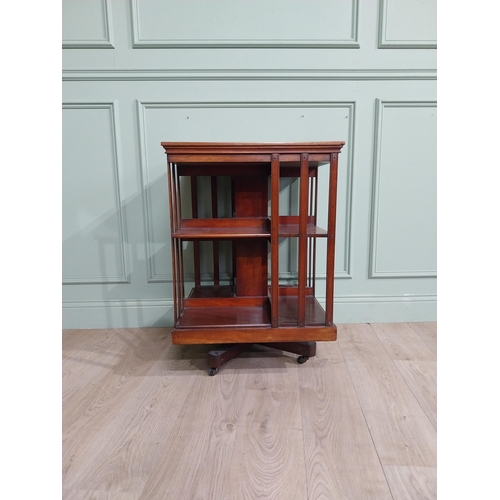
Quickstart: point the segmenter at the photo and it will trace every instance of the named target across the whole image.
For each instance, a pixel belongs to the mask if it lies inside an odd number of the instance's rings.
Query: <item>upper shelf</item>
[[[181,219],[180,224],[180,228],[171,235],[175,238],[186,239],[217,239],[250,238],[261,237],[266,238],[270,236],[269,225],[269,219],[265,218],[215,218],[209,219],[195,218],[193,219]]]
[[[278,229],[279,237],[298,237],[300,233],[298,224],[280,224]],[[306,231],[306,236],[311,237],[327,237],[328,234],[327,231],[313,224],[307,224]]]
[[[199,228],[191,227],[189,228],[182,228],[172,234],[172,237],[187,240],[201,240],[224,239],[247,238],[270,238],[270,232],[257,228],[247,228],[243,227],[229,228],[209,227]]]
[[[297,237],[300,235],[299,216],[279,216],[279,222],[278,233],[280,237]],[[309,237],[327,237],[328,235],[327,231],[319,227],[315,224],[316,218],[308,215],[305,234]]]
[[[186,240],[203,239],[209,240],[216,239],[253,238],[269,238],[271,235],[269,218],[220,218],[206,219],[196,218],[194,219],[181,219],[180,226],[172,235],[172,237]],[[281,216],[279,222],[278,231],[279,237],[299,237],[299,225],[297,216]],[[317,226],[313,222],[313,218],[309,216],[306,231],[306,236],[311,237],[325,237],[329,234],[325,230]]]

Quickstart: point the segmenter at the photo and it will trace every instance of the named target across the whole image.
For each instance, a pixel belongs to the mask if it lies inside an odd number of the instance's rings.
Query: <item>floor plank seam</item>
[[[115,494],[117,500],[218,497],[222,500],[248,498],[248,493],[263,493],[263,485],[308,500],[320,497],[401,499],[412,498],[435,498],[436,468],[434,464],[436,420],[435,325],[401,323],[401,328],[382,323],[379,328],[367,323],[357,328],[344,327],[337,344],[329,344],[319,356],[303,367],[266,358],[263,363],[243,357],[215,378],[206,377],[200,350],[178,352],[166,338],[164,329],[112,329],[66,330],[63,345],[63,394],[68,396],[62,408],[70,426],[62,431],[79,433],[62,444],[67,456],[63,463],[67,478],[63,481],[64,497],[107,498]],[[283,469],[287,476],[276,477],[257,465],[289,441],[293,449]],[[192,426],[180,422],[193,417],[201,403],[208,410],[196,420],[213,430],[188,437]],[[121,415],[126,405],[126,411],[145,424],[140,430]],[[90,385],[102,387],[110,413],[100,406],[101,398]],[[255,461],[247,452],[248,433],[257,452]],[[415,465],[403,446],[418,454],[415,459],[425,458],[421,465]],[[219,395],[221,407],[204,404],[213,401],[206,391]],[[102,443],[91,447],[81,439],[81,425],[93,443]],[[147,416],[135,414],[137,407],[148,409],[153,397],[155,402]],[[99,450],[108,450],[102,442],[119,451],[118,459],[111,452],[98,455]],[[267,427],[267,414],[278,418],[274,427]],[[190,485],[189,472],[195,472],[199,486]],[[243,490],[241,480],[246,470],[252,473]],[[234,434],[229,435],[224,425],[228,422],[235,424]],[[335,433],[344,426],[347,436],[338,440]],[[182,447],[174,453],[168,451],[177,440]],[[279,435],[280,446],[271,448],[272,438]],[[408,425],[397,431],[400,419],[407,419]],[[82,455],[70,464],[70,452]],[[85,409],[95,399],[96,403],[88,415]],[[293,417],[282,417],[290,408],[294,410]],[[175,421],[165,429],[164,417]],[[162,477],[163,469],[176,484]],[[354,461],[344,453],[352,448]],[[151,447],[158,441],[161,435],[160,448]],[[262,484],[251,479],[264,478]],[[183,470],[182,479],[174,477]],[[264,392],[275,396],[264,398]],[[218,460],[209,465],[211,457]]]
[[[435,354],[423,340],[411,327],[409,323],[404,323],[417,337],[422,343],[426,350],[428,350],[430,354],[433,358],[438,358]],[[382,345],[392,361],[394,361],[389,351],[382,341],[373,327],[374,324],[380,324],[378,323],[368,323],[368,324],[372,329],[374,334]]]
[[[436,428],[435,428],[420,401],[416,394],[403,375],[401,371],[398,366],[397,364],[396,367],[398,371],[398,372],[408,388],[409,388],[410,392],[422,410],[423,414],[424,414],[431,424],[433,428],[437,431],[437,425]]]
[[[231,454],[229,463],[232,464],[235,457],[235,449],[238,442],[238,436],[241,435],[243,425],[242,421],[242,417],[244,397],[240,400],[240,405],[238,409],[235,413],[237,415],[236,420],[234,425],[236,427],[234,436],[233,445],[231,450]],[[234,384],[237,384],[236,378],[238,375],[237,370],[240,364],[236,363],[236,366],[232,368],[235,371],[234,376]],[[242,388],[243,394],[247,389]],[[245,381],[246,383],[247,376],[245,376]]]
[[[342,344],[339,340],[339,346],[342,357],[351,381],[362,415],[371,440],[378,459],[379,463],[381,469],[389,491],[393,500],[399,500],[395,499],[393,494],[382,463],[371,431],[362,405],[360,400],[356,386],[350,372],[349,367],[342,348]]]
[[[390,353],[373,328],[371,323],[368,323],[372,329],[375,336],[384,349],[388,356],[392,364],[396,369],[397,373],[398,373],[411,394],[427,419],[433,428],[432,422],[429,418],[425,410],[414,392],[401,372],[398,366],[395,362]],[[430,348],[422,341],[422,342],[432,355],[434,357],[436,357]],[[411,329],[408,323],[404,323],[410,328]],[[407,361],[412,361],[411,359]]]
[[[417,336],[429,351],[436,360],[437,362],[437,356],[427,344],[413,328],[412,328],[410,323],[405,323],[411,331],[417,335]]]
[[[307,471],[307,466],[306,447],[304,429],[304,408],[302,404],[302,390],[299,377],[297,373],[298,395],[298,402],[300,409],[301,423],[302,445],[302,451],[304,459],[305,475],[306,484],[307,500],[309,500],[310,482]]]

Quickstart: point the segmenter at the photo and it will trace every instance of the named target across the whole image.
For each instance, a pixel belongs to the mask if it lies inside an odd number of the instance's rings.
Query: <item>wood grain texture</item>
[[[419,403],[435,429],[437,429],[437,367],[435,361],[395,361],[395,364],[406,383]]]
[[[382,464],[394,465],[436,466],[436,431],[413,394],[406,384],[370,325],[343,325],[339,330],[340,345],[344,356],[378,454]]]
[[[139,384],[163,351],[170,343],[166,329],[127,329],[116,332],[117,345],[121,347],[113,365],[93,379],[89,378],[85,385],[79,389],[78,396],[63,406],[63,475],[67,474],[71,468],[75,469],[80,460],[88,453],[94,441],[127,403],[131,393]],[[120,348],[115,345],[116,350]]]
[[[434,397],[429,387],[433,383],[435,360],[392,360],[370,325],[339,325],[339,342],[317,342],[317,355],[303,365],[296,364],[296,356],[269,347],[257,346],[230,361],[214,378],[207,375],[209,345],[171,345],[169,329],[141,329],[78,331],[65,334],[63,343],[64,361],[63,392],[70,395],[63,400],[63,499],[68,500],[112,500],[215,499],[230,500],[266,498],[317,499],[390,499],[435,498],[435,430],[432,424]],[[402,336],[404,352],[411,352],[412,337]]]
[[[63,402],[66,409],[71,408],[71,400],[82,388],[87,387],[89,383],[95,382],[95,379],[109,372],[116,364],[116,360],[122,356],[128,347],[115,334],[115,330],[84,330],[79,334],[64,340],[62,370],[64,383],[63,390]],[[80,400],[81,393],[77,396]]]
[[[76,331],[75,329],[63,329],[62,332],[62,338],[63,342],[67,341],[72,334],[72,333]]]
[[[407,323],[388,323],[384,324],[370,324],[390,356],[392,360],[436,360],[435,355],[426,345],[416,333],[409,327]]]
[[[62,498],[64,500],[137,500],[137,496],[133,494],[129,493],[111,493],[107,492],[86,490],[76,489],[68,489],[64,488]]]
[[[140,498],[144,500],[211,498],[230,498],[226,492],[231,455],[234,444],[236,428],[238,424],[243,393],[243,378],[237,374],[237,359],[233,365],[228,367],[215,378],[208,377],[205,372],[199,371],[195,383],[186,398],[166,437],[168,444],[157,467],[153,470],[143,490]]]
[[[303,483],[305,473],[303,461],[300,410],[298,398],[298,381],[297,374],[299,366],[293,356],[288,356],[275,349],[261,346],[253,346],[250,351],[244,353],[229,365],[225,365],[217,377],[231,367],[231,374],[238,378],[241,384],[238,389],[239,399],[232,404],[233,408],[238,408],[238,419],[235,427],[236,437],[230,459],[229,471],[222,471],[226,485],[216,496],[211,496],[203,488],[204,481],[198,481],[197,495],[192,498],[221,498],[226,500],[264,498],[293,498],[296,491],[304,491],[296,488],[297,482]],[[207,459],[203,469],[207,478],[212,476],[219,477],[221,473],[211,459]]]
[[[300,390],[305,453],[308,484],[308,496],[299,498],[361,500],[388,499],[392,498],[350,377],[337,342],[331,346],[327,357],[322,356],[312,359],[299,370]]]
[[[410,328],[415,332],[437,357],[437,324],[434,322],[422,322],[420,323],[409,323]]]
[[[251,390],[245,392],[241,422],[238,428],[230,469],[230,479],[229,488],[232,495],[226,498],[251,500],[259,498],[307,498],[305,463],[303,447],[302,427],[298,393],[289,391]]]
[[[169,446],[168,433],[173,424],[190,389],[199,373],[186,359],[175,362],[169,360],[171,354],[168,348],[135,389],[131,390],[129,396],[113,419],[94,440],[90,449],[73,463],[73,467],[66,472],[65,483],[70,487],[83,485],[97,491],[107,491],[118,494],[126,492],[138,495],[142,492],[147,480]]]
[[[394,466],[383,466],[394,500],[432,500],[437,498],[437,479],[436,468],[426,467]]]
[[[275,349],[254,345],[250,352],[245,353],[242,357],[240,367],[240,372],[245,373],[245,389],[252,390],[268,390],[276,392],[298,392],[298,366],[296,362],[296,356],[287,354]]]
[[[102,341],[103,335],[108,335],[114,331],[111,329],[84,329],[80,330],[63,330],[62,340],[63,364],[71,360],[71,356],[76,353],[80,354],[83,352],[91,351],[98,343]]]
[[[336,340],[337,336],[337,329],[335,325],[330,327],[309,326],[305,328],[293,327],[274,328],[268,327],[258,327],[246,328],[242,327],[234,328],[207,328],[203,329],[199,327],[190,329],[186,328],[175,328],[172,333],[172,340],[174,344],[186,345],[193,344],[220,344],[243,343],[262,343],[285,342],[324,341]]]

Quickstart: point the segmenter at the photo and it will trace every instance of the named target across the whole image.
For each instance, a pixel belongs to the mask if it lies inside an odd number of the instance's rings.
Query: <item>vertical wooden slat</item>
[[[193,250],[194,266],[195,286],[200,286],[201,282],[200,267],[200,246],[199,241],[193,241]],[[198,218],[198,207],[197,180],[197,176],[191,176],[191,190],[192,212],[192,218]]]
[[[174,299],[174,327],[179,317],[178,312],[177,287],[176,283],[177,281],[176,244],[175,240],[172,235],[171,239],[172,267],[172,283]],[[169,198],[170,226],[172,232],[175,232],[174,215],[174,210],[175,202],[174,204],[173,185],[172,178],[173,164],[167,161],[167,175]]]
[[[178,283],[179,311],[179,316],[182,311],[184,307],[184,299],[185,295],[184,282],[183,255],[182,240],[178,239],[178,275],[177,279]],[[178,228],[180,228],[180,221],[182,217],[181,200],[181,186],[180,175],[179,175],[177,166],[176,164],[175,176],[177,196],[177,212]]]
[[[312,288],[313,284],[313,242],[315,242],[315,238],[308,238],[308,265],[307,286]],[[315,178],[310,178],[309,183],[309,210],[308,215],[313,217],[314,203],[314,187],[313,183]]]
[[[183,247],[182,240],[179,239],[178,249],[179,255],[179,274],[178,278],[179,286],[180,308],[180,313],[184,309],[185,289],[184,269],[183,264]],[[178,211],[178,226],[180,230],[182,215],[182,203],[181,199],[182,195],[181,182],[181,175],[179,175],[179,171],[176,164],[176,183],[177,189]]]
[[[327,246],[326,281],[326,307],[325,311],[326,321],[326,326],[333,326],[333,306],[334,284],[334,264],[335,242],[336,218],[337,184],[338,160],[338,154],[332,152],[330,162],[329,185],[328,227]]]
[[[179,174],[177,170],[177,164],[175,164],[174,176],[175,188],[175,196],[176,204],[175,209],[176,218],[177,230],[179,230],[181,226],[181,187]]]
[[[177,317],[180,316],[182,309],[182,288],[181,284],[182,278],[181,272],[180,255],[179,249],[181,245],[180,239],[176,239],[174,247],[175,255],[176,272],[175,279],[177,313]],[[174,163],[172,170],[173,195],[174,203],[174,225],[177,232],[180,228],[180,187],[179,178],[177,170],[177,164]]]
[[[280,166],[278,154],[273,154],[271,165],[271,323],[272,327],[279,327],[279,196],[280,174],[279,170]]]
[[[317,225],[317,218],[318,196],[318,173],[316,170],[316,176],[314,179],[314,197],[313,220],[315,225]],[[313,252],[312,256],[313,260],[312,273],[312,281],[313,295],[315,295],[316,273],[316,258],[317,240],[315,237],[313,240]]]
[[[171,188],[171,205],[172,229],[175,233],[178,229],[177,226],[176,213],[177,203],[175,189],[174,176],[174,172],[175,164],[170,163],[170,169],[169,171],[170,175],[169,179]]]
[[[232,286],[235,287],[236,271],[236,260],[235,247],[234,240],[231,240],[231,245],[232,267]],[[231,177],[231,211],[232,217],[235,217],[235,188],[234,177]]]
[[[184,258],[183,260],[184,254],[183,249],[182,240],[180,240],[180,261],[181,283],[181,312],[184,308],[184,303],[186,295],[185,290],[185,285],[184,264]]]
[[[317,224],[317,218],[318,198],[318,171],[314,179],[315,183],[314,206],[313,214],[314,218],[314,224]]]
[[[300,178],[299,217],[299,252],[298,275],[298,327],[305,327],[305,302],[306,282],[307,266],[306,268],[307,254],[307,227],[308,205],[308,154],[304,152],[301,156]]]
[[[214,278],[214,285],[217,286],[220,284],[219,256],[219,242],[215,240],[213,242],[213,256]],[[211,176],[211,189],[212,211],[212,218],[218,218],[218,204],[217,181],[217,176]]]
[[[176,284],[177,288],[178,310],[179,317],[183,308],[183,288],[182,283],[183,279],[182,274],[182,261],[181,263],[182,255],[182,240],[178,238],[176,240],[176,253],[177,273],[177,277]]]

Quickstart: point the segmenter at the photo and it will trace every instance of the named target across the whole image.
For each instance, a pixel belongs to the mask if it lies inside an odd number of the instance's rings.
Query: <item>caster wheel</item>
[[[298,357],[297,360],[298,363],[301,364],[305,363],[309,358],[309,357],[302,355]]]
[[[208,370],[208,374],[209,376],[213,376],[217,374],[219,370],[218,368],[213,368],[213,367]]]

